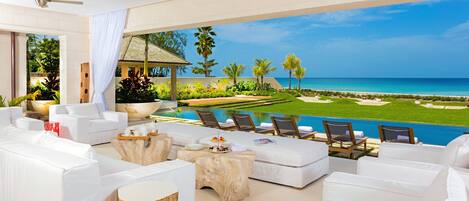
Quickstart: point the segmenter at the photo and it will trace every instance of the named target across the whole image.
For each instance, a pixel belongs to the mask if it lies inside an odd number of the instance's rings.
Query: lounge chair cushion
[[[440,160],[440,163],[444,165],[451,165],[457,167],[465,168],[469,168],[469,135],[462,135],[457,138],[451,141],[446,147]]]
[[[256,161],[295,167],[302,167],[322,159],[328,156],[328,148],[325,143],[281,137],[262,135],[239,131],[232,132],[224,132],[223,136],[224,136],[228,143],[234,143],[244,145],[248,149],[256,152]],[[274,141],[275,143],[259,145],[255,145],[254,139],[260,139],[262,138],[268,138]],[[215,135],[210,135],[210,136],[200,139],[199,143],[211,144],[210,139]]]
[[[99,110],[95,104],[78,104],[74,105],[67,105],[66,107],[68,114],[78,117],[85,117],[91,119],[100,119],[102,118],[100,113]]]
[[[209,128],[200,126],[193,126],[175,123],[168,123],[162,122],[164,123],[157,123],[158,133],[166,134],[172,137],[173,145],[184,146],[188,144],[198,143],[199,139],[209,136],[213,136],[217,134],[217,132],[222,132],[221,130],[213,128]]]
[[[89,128],[90,132],[94,133],[99,132],[110,131],[115,130],[116,127],[120,127],[118,126],[118,122],[108,120],[100,119],[94,119],[89,121]]]
[[[459,173],[455,170],[453,168],[449,168],[448,172],[447,185],[447,189],[448,197],[447,201],[468,201],[468,195],[466,191],[466,185],[463,179]]]

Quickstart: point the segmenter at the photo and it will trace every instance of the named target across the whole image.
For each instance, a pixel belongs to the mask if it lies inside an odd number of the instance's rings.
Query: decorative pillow
[[[38,145],[42,146],[46,148],[61,152],[66,153],[77,156],[82,158],[93,159],[94,151],[91,146],[87,144],[79,143],[67,139],[56,137],[58,136],[44,134],[42,138],[39,140]]]
[[[78,104],[76,105],[70,105],[66,106],[69,115],[80,117],[85,117],[91,119],[101,119],[101,115],[96,105],[94,104]]]
[[[441,164],[464,168],[469,168],[469,135],[463,135],[459,137],[450,142],[446,147],[440,162]]]
[[[447,189],[448,197],[447,201],[468,201],[468,197],[465,183],[461,176],[457,171],[452,168],[449,168],[448,172],[447,185]]]

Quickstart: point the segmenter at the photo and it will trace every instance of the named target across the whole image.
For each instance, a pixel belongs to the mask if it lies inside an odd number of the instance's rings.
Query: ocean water
[[[365,135],[372,138],[379,138],[378,125],[398,126],[405,127],[410,127],[414,129],[415,136],[422,142],[426,144],[447,145],[450,141],[464,133],[469,131],[469,127],[436,125],[427,124],[396,122],[373,120],[367,120],[343,118],[322,117],[314,116],[301,115],[299,116],[291,116],[296,118],[299,126],[312,126],[317,131],[324,133],[322,122],[324,120],[351,122],[354,130],[364,131]],[[271,116],[285,116],[281,114],[260,112],[240,111],[235,111],[222,109],[206,108],[208,110],[212,111],[219,122],[224,122],[235,113],[249,114],[252,118],[255,124],[258,125],[262,122],[271,122]],[[197,120],[199,119],[194,108],[188,107],[180,107],[179,111],[156,113],[157,115]]]
[[[354,92],[392,93],[430,95],[453,96],[469,96],[469,78],[457,78],[453,79],[449,78],[304,78],[301,83],[301,87],[306,89],[325,90],[335,91]],[[285,88],[288,88],[288,78],[276,78],[281,85]],[[297,87],[297,79],[292,79],[292,87]]]

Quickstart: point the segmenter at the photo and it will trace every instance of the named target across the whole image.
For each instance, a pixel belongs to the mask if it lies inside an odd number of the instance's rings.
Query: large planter
[[[119,112],[124,112],[128,113],[128,118],[130,121],[141,120],[142,120],[148,117],[159,109],[161,105],[161,104],[160,100],[155,102],[143,103],[118,103],[116,104],[118,113]]]
[[[55,101],[53,100],[33,100],[35,101],[31,101],[31,105],[34,111],[39,113],[44,116],[47,116],[48,118],[49,112],[49,106],[55,104]]]

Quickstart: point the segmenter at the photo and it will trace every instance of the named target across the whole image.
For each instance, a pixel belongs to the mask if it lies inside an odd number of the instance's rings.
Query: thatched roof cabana
[[[129,76],[128,75],[129,68],[142,69],[144,65],[145,55],[145,40],[139,37],[135,36],[128,36],[124,38],[122,47],[120,53],[118,66],[121,70],[121,78],[125,78]],[[149,68],[162,67],[171,67],[171,94],[172,100],[176,100],[176,67],[182,67],[187,65],[191,65],[191,63],[182,58],[151,43],[148,43],[148,58]]]

